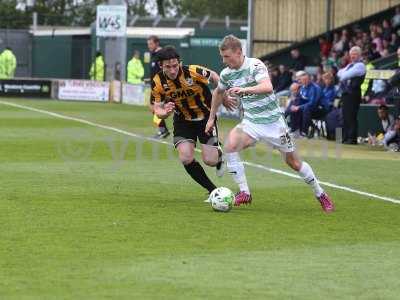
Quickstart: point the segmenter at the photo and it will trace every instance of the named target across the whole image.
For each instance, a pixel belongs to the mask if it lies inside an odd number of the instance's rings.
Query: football
[[[223,212],[227,212],[231,210],[234,203],[235,196],[231,190],[225,187],[219,187],[212,191],[210,195],[210,202],[212,207],[214,211]]]

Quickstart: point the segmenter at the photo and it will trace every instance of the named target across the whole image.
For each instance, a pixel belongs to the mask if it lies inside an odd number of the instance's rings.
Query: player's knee
[[[299,171],[301,167],[301,162],[297,159],[295,159],[291,157],[286,159],[287,164],[294,170],[297,171]]]
[[[188,165],[193,162],[194,158],[192,157],[182,157],[184,158],[180,158],[181,163],[184,165]]]
[[[208,166],[215,166],[217,163],[217,159],[215,159],[208,157],[203,157],[203,162]]]

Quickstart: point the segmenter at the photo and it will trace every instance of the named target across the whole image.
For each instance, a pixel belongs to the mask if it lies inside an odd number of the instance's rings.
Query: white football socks
[[[300,169],[298,173],[303,178],[306,183],[310,185],[313,189],[315,196],[318,197],[324,192],[320,185],[319,184],[317,179],[315,176],[313,171],[311,167],[308,163],[303,161]]]
[[[227,168],[228,172],[232,175],[235,182],[239,185],[240,191],[243,191],[249,194],[250,194],[249,188],[247,182],[247,181],[244,170],[244,166],[241,160],[238,152],[235,152],[231,153],[225,153],[225,155],[227,163]]]

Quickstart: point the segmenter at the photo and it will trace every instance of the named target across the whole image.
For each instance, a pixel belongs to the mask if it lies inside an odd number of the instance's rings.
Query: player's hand
[[[242,96],[240,95],[244,94],[244,89],[240,87],[234,87],[230,88],[227,92],[228,92],[228,95],[235,96]]]
[[[290,108],[291,112],[298,112],[299,108],[299,106],[293,106]]]
[[[165,112],[169,115],[175,110],[175,103],[173,102],[169,102],[165,104],[164,107]]]
[[[214,122],[215,120],[211,118],[209,118],[205,127],[205,132],[206,134],[210,134],[210,133],[213,129],[214,125]]]
[[[223,100],[223,106],[229,111],[234,111],[237,107],[238,106],[237,99],[236,97],[233,97],[226,93],[225,94]]]

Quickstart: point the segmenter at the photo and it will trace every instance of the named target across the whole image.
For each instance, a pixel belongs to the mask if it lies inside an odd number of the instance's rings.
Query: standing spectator
[[[346,67],[339,70],[338,75],[342,91],[342,105],[344,122],[343,135],[343,143],[348,144],[357,144],[358,126],[357,121],[357,117],[361,99],[361,89],[360,87],[364,79],[366,72],[366,68],[364,64],[361,60],[361,49],[357,46],[350,49],[350,55],[351,63],[346,66]]]
[[[153,87],[153,78],[161,69],[159,64],[158,53],[162,48],[160,46],[160,42],[158,36],[153,35],[148,37],[147,41],[147,45],[150,52],[151,57],[150,66],[150,80]],[[166,124],[165,120],[158,118],[154,113],[154,104],[151,99],[150,104],[150,108],[153,114],[153,123],[158,127],[158,131],[153,137],[157,139],[165,138],[169,136],[170,134]]]
[[[6,47],[4,51],[0,54],[0,79],[9,79],[14,78],[16,68],[17,64],[16,58],[12,51],[11,47]]]
[[[400,27],[400,7],[396,7],[395,12],[395,14],[392,18],[392,26],[395,31]]]
[[[365,78],[361,86],[361,96],[362,98],[367,97],[367,91],[371,90],[370,89],[371,79],[367,78]],[[370,70],[374,69],[374,65],[367,58],[365,62],[366,64],[366,71],[367,73],[369,69]],[[367,99],[366,101],[368,101]]]
[[[100,51],[96,52],[96,56],[95,60],[92,64],[89,72],[90,78],[91,80],[104,81],[105,63],[102,55]]]
[[[277,87],[276,85],[275,91],[278,92],[285,90],[289,87],[292,82],[292,78],[291,74],[284,65],[279,65],[279,77],[277,83]]]
[[[143,83],[144,69],[142,63],[140,59],[140,52],[136,50],[135,49],[132,59],[128,62],[127,71],[127,82],[133,84],[139,84]]]
[[[319,39],[320,53],[321,57],[327,58],[329,56],[331,48],[332,48],[332,44],[330,43],[326,37],[319,37]]]
[[[391,39],[391,35],[393,31],[390,22],[388,20],[384,19],[382,23],[382,38],[389,41]]]
[[[294,49],[289,53],[291,54],[292,62],[290,66],[291,70],[293,71],[297,71],[304,70],[304,69],[306,65],[306,57],[300,53],[298,49]]]
[[[273,67],[272,69],[271,67],[270,76],[271,82],[275,88],[278,84],[278,82],[280,74],[279,69],[277,67]],[[276,87],[274,90],[276,91]]]

